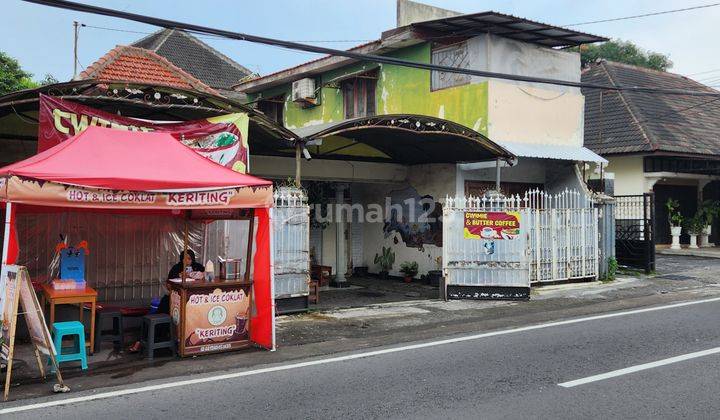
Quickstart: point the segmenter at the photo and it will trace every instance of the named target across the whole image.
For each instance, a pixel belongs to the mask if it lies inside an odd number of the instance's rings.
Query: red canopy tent
[[[233,171],[201,156],[167,133],[133,132],[89,126],[84,132],[54,147],[32,157],[0,169],[0,201],[6,202],[6,220],[2,260],[5,265],[16,262],[18,251],[15,230],[15,210],[32,211],[52,209],[88,209],[92,211],[109,211],[166,213],[177,216],[186,211],[236,209],[253,209],[257,222],[253,271],[253,293],[256,311],[252,319],[251,340],[262,347],[274,348],[274,305],[272,289],[270,211],[273,203],[272,182]]]

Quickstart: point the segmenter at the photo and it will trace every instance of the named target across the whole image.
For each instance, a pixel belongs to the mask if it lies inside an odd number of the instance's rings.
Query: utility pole
[[[74,40],[73,63],[73,81],[77,76],[78,53],[78,45],[79,25],[79,21],[73,21],[74,33]]]

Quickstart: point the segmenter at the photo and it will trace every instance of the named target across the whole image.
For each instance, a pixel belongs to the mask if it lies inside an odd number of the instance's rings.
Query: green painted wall
[[[408,68],[391,65],[380,65],[379,77],[376,90],[376,113],[381,114],[401,113],[427,115],[447,119],[472,128],[487,135],[488,99],[488,89],[487,82],[471,84],[430,92],[430,72],[426,70]],[[325,86],[320,91],[320,105],[304,109],[290,100],[290,84],[262,92],[262,97],[268,98],[283,94],[285,95],[284,125],[290,129],[304,126],[343,120],[344,116],[342,92],[336,87]],[[378,68],[377,64],[366,63],[348,66],[325,73],[318,80],[324,85],[341,79],[345,76]],[[430,44],[425,43],[392,52],[388,56],[426,63],[430,62]]]

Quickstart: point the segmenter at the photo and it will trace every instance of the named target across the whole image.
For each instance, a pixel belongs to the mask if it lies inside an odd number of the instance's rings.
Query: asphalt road
[[[679,418],[718,418],[720,414],[720,352],[567,388],[559,384],[659,360],[720,347],[720,300],[690,305],[509,333],[373,355],[368,357],[318,363],[286,369],[282,364],[251,375],[161,389],[151,389],[136,393],[0,415],[4,418],[34,419],[40,416],[57,419],[160,418],[441,418]],[[147,383],[114,390],[120,391],[151,385]],[[11,404],[17,406],[40,402],[24,400]],[[59,397],[66,398],[87,395],[78,393]]]

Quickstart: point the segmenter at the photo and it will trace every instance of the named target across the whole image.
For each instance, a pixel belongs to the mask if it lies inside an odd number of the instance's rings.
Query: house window
[[[469,59],[467,43],[463,42],[456,44],[435,48],[432,50],[431,57],[432,64],[466,69],[469,68]],[[431,90],[437,90],[466,84],[470,84],[470,75],[466,74],[444,72],[440,71],[431,71]]]
[[[270,119],[282,125],[283,124],[284,96],[279,96],[271,98],[264,100],[260,100],[257,105],[257,109],[267,116]]]
[[[375,116],[375,93],[377,77],[377,72],[373,72],[341,81],[341,88],[343,93],[345,114],[346,119],[351,118]]]

